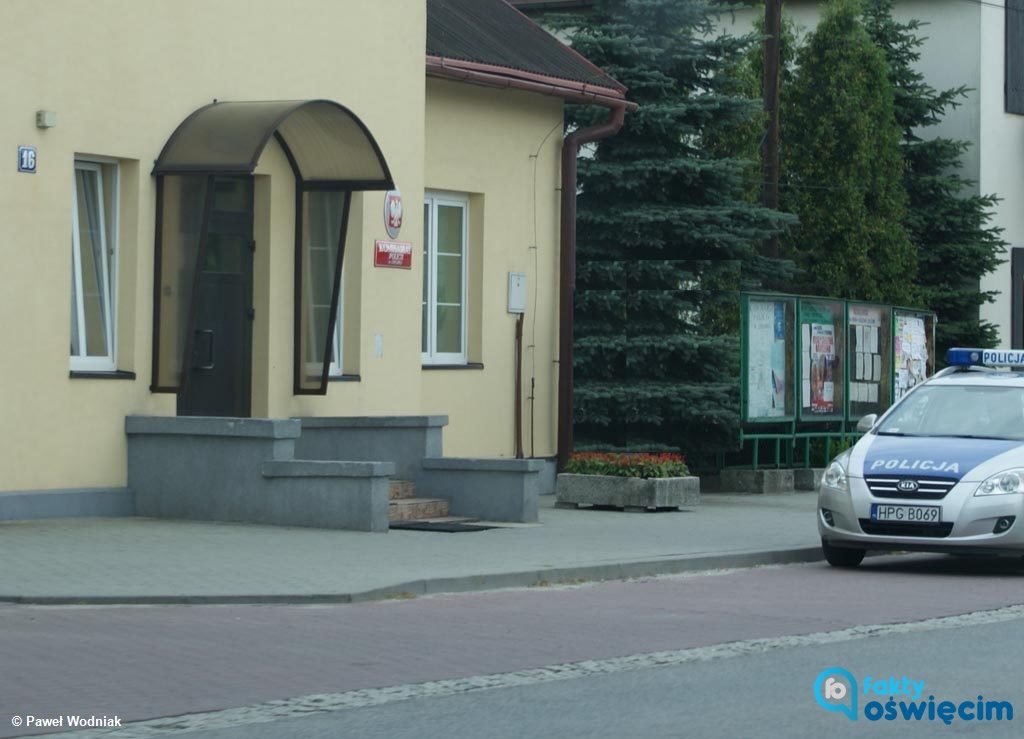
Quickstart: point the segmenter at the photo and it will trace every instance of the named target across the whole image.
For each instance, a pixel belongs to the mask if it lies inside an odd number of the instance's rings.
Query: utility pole
[[[767,115],[765,135],[762,150],[763,193],[762,198],[763,205],[769,208],[779,209],[779,175],[780,171],[779,154],[779,108],[781,12],[783,0],[765,0],[765,29],[763,75],[763,107]],[[777,234],[763,241],[762,255],[769,258],[777,258],[779,254],[779,242]]]

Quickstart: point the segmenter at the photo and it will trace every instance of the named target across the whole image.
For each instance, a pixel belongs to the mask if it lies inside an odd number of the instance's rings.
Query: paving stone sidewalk
[[[639,576],[821,559],[814,517],[816,495],[799,492],[779,495],[705,494],[700,506],[688,511],[648,513],[556,509],[553,496],[542,497],[539,525],[518,525],[470,533],[392,531],[387,534],[136,518],[56,519],[0,523],[0,601],[30,603],[202,603],[345,602],[436,593]]]

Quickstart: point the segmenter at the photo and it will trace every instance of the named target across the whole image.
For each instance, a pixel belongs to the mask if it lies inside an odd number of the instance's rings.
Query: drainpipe
[[[557,436],[558,470],[564,470],[573,448],[573,408],[574,312],[576,225],[577,159],[579,146],[609,137],[621,128],[627,107],[635,110],[636,104],[624,100],[611,107],[610,116],[606,122],[570,133],[563,141],[561,169],[560,279],[559,302],[559,366]]]

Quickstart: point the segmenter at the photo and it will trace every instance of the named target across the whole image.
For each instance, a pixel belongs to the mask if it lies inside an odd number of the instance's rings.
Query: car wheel
[[[865,555],[865,550],[852,548],[840,547],[834,547],[822,538],[822,548],[825,559],[832,567],[851,568],[855,568],[861,563]]]

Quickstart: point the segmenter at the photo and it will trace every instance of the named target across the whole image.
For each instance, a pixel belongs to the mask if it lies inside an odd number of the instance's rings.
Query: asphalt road
[[[407,739],[559,737],[676,739],[734,737],[775,737],[786,739],[833,737],[959,736],[1020,737],[1022,716],[1009,720],[965,721],[957,717],[948,724],[934,720],[869,720],[861,713],[854,722],[842,714],[823,711],[811,698],[811,686],[823,665],[842,664],[858,675],[892,675],[926,681],[925,699],[975,702],[980,693],[987,700],[1008,699],[1015,709],[1024,710],[1019,668],[1006,663],[1024,657],[1024,620],[855,640],[839,644],[796,647],[732,659],[725,658],[670,667],[657,667],[432,698],[409,699],[378,706],[198,732],[187,736],[208,739],[335,739],[339,737],[381,737]]]
[[[859,678],[906,675],[925,682],[938,701],[974,699],[980,694],[1024,708],[1024,617],[1021,562],[915,555],[870,559],[857,571],[839,571],[815,564],[562,588],[538,588],[339,606],[0,607],[0,736],[24,735],[26,716],[105,715],[140,723],[119,732],[79,732],[78,736],[138,737],[176,734],[213,737],[590,736],[807,736],[952,731],[998,736],[1017,722],[873,722],[823,710],[813,699],[814,678],[826,667],[842,666]]]

